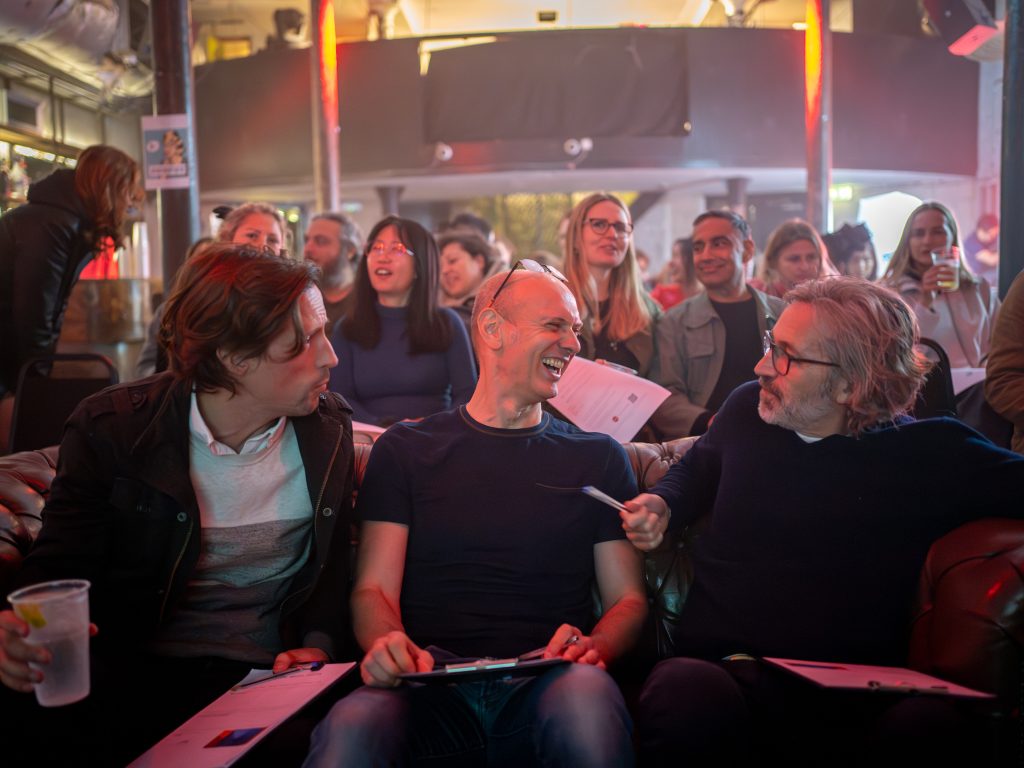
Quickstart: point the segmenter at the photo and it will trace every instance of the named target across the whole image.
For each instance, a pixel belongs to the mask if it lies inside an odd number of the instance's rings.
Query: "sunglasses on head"
[[[530,259],[522,259],[517,261],[506,275],[487,307],[492,307],[501,293],[507,285],[510,278],[515,271],[520,270],[549,274],[562,282],[567,284],[568,282],[564,275],[556,269],[540,262]]]

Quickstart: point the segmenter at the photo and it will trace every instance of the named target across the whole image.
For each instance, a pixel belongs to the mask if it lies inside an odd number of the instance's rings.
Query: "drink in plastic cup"
[[[950,248],[935,250],[931,252],[932,261],[934,265],[946,267],[948,275],[938,282],[939,288],[947,292],[952,292],[959,289],[960,275],[960,266],[959,249],[954,246]]]
[[[63,706],[85,698],[90,693],[89,652],[89,622],[88,591],[90,583],[84,580],[62,580],[42,583],[20,589],[8,596],[15,614],[31,627],[26,643],[46,647],[52,653],[52,662],[44,665],[31,665],[43,672],[44,680],[34,685],[38,703],[45,707]]]

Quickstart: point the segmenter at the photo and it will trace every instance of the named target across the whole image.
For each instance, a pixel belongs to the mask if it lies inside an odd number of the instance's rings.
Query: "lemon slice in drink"
[[[46,626],[47,623],[38,605],[29,603],[30,604],[21,604],[16,607],[15,611],[20,618],[25,621],[34,629],[40,629]]]

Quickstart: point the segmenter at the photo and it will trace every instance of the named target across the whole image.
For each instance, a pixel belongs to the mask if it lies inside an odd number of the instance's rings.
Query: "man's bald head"
[[[547,286],[552,285],[571,296],[569,288],[549,273],[520,269],[511,272],[505,271],[493,275],[482,284],[476,296],[471,322],[471,340],[478,357],[480,353],[478,347],[478,321],[482,313],[489,309],[493,309],[501,316],[510,319],[514,317],[518,307],[525,295],[532,294],[531,287],[538,291],[544,290]],[[495,302],[495,294],[499,294]],[[530,286],[522,285],[529,282]]]

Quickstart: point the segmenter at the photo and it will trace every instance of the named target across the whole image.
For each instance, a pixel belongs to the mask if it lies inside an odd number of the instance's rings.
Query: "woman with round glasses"
[[[987,281],[974,275],[967,267],[962,251],[954,253],[951,249],[960,247],[959,230],[954,216],[947,207],[937,202],[926,202],[914,210],[909,217],[882,281],[887,286],[897,291],[914,310],[919,322],[921,336],[934,340],[944,349],[953,368],[977,368],[983,366],[988,353],[994,315],[999,303],[994,291]],[[956,256],[957,266],[953,267],[940,263],[943,253]]]
[[[839,273],[832,264],[819,234],[812,225],[803,220],[794,218],[783,223],[770,233],[761,264],[760,275],[750,283],[767,294],[781,298],[790,290],[802,282],[826,276],[834,276]]]
[[[580,356],[625,366],[646,377],[650,372],[655,355],[654,326],[661,313],[660,306],[643,291],[632,238],[632,225],[629,211],[621,200],[607,193],[594,193],[578,203],[570,215],[565,248],[565,270],[568,284],[576,299],[583,324]]]
[[[403,420],[417,419],[467,403],[476,381],[475,365],[465,327],[453,310],[438,307],[438,248],[432,235],[415,221],[389,216],[375,226],[368,237],[365,253],[358,266],[348,311],[336,327],[331,341],[340,362],[330,375],[330,389],[343,395],[353,408],[355,421],[384,426]]]

